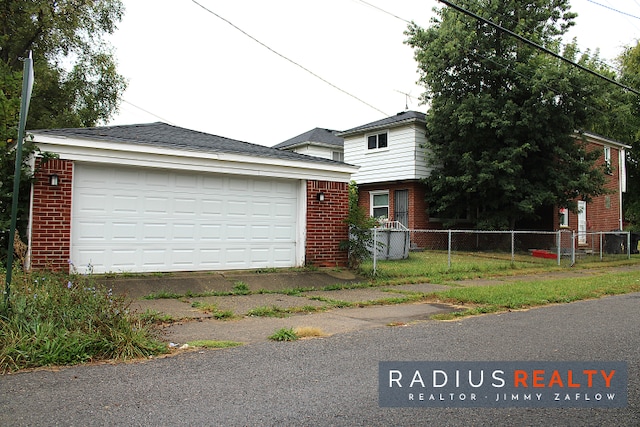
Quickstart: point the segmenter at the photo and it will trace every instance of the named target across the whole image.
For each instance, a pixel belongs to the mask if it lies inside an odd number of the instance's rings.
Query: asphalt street
[[[405,326],[378,328],[333,335],[329,338],[282,342],[260,342],[230,349],[195,352],[141,362],[72,367],[53,371],[45,370],[0,376],[0,425],[7,426],[378,426],[640,426],[640,293],[636,293],[529,310],[482,316],[449,322],[425,321]],[[381,408],[378,403],[378,363],[390,360],[421,361],[626,361],[628,365],[628,406],[619,409],[490,408]]]

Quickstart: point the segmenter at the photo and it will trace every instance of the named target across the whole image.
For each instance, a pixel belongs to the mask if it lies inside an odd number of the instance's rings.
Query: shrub
[[[94,284],[91,276],[69,275],[48,273],[36,275],[18,274],[13,281],[8,305],[0,305],[0,372],[50,365],[66,365],[98,360],[117,359],[122,360],[149,356],[166,352],[166,346],[155,338],[151,323],[131,313],[124,296],[118,296]]]
[[[349,267],[356,269],[360,267],[361,263],[371,256],[370,248],[374,247],[373,235],[370,230],[377,225],[376,219],[369,216],[362,207],[358,206],[358,189],[356,184],[352,181],[349,185],[349,209],[347,217],[344,221],[349,225],[349,239],[340,242],[339,249],[348,251],[348,257]]]

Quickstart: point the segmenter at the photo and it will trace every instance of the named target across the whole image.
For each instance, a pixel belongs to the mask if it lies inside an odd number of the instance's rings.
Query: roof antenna
[[[405,95],[405,111],[407,111],[409,110],[408,106],[409,98],[411,97],[410,93],[406,93],[398,90],[395,90],[395,91],[404,95]]]

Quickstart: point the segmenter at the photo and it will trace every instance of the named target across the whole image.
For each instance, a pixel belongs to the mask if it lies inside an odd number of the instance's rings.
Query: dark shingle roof
[[[98,127],[36,130],[30,131],[35,134],[61,136],[73,138],[97,140],[144,145],[173,149],[195,151],[236,154],[249,156],[287,160],[327,163],[341,163],[332,160],[319,158],[240,141],[175,126],[160,122],[154,123]]]
[[[413,111],[405,111],[389,117],[363,125],[338,133],[338,136],[342,136],[352,134],[363,132],[374,129],[397,125],[404,123],[417,122],[425,122],[426,116],[424,113]]]
[[[323,145],[327,145],[339,147],[343,147],[344,143],[344,139],[335,135],[338,131],[320,128],[315,128],[295,137],[273,146],[273,148],[282,149],[305,143],[318,143]]]

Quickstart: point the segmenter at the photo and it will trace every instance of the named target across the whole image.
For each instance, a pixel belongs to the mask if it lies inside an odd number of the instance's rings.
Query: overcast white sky
[[[108,124],[128,124],[160,121],[238,140],[271,146],[316,127],[344,130],[404,111],[406,104],[411,110],[426,111],[416,100],[422,91],[415,83],[418,78],[412,50],[403,43],[407,19],[427,28],[433,7],[444,5],[435,0],[317,0],[196,0],[201,4],[279,53],[363,101],[358,101],[269,50],[191,0],[124,0],[126,11],[118,30],[110,40],[115,49],[119,72],[127,78],[129,85],[118,115]],[[640,35],[640,0],[595,0],[599,5],[587,0],[572,0],[572,9],[579,14],[576,27],[572,32],[582,49],[600,49],[602,59],[613,60],[625,45],[635,44]],[[365,3],[374,5],[396,16],[381,11]],[[626,13],[630,16],[609,9],[604,6]]]

